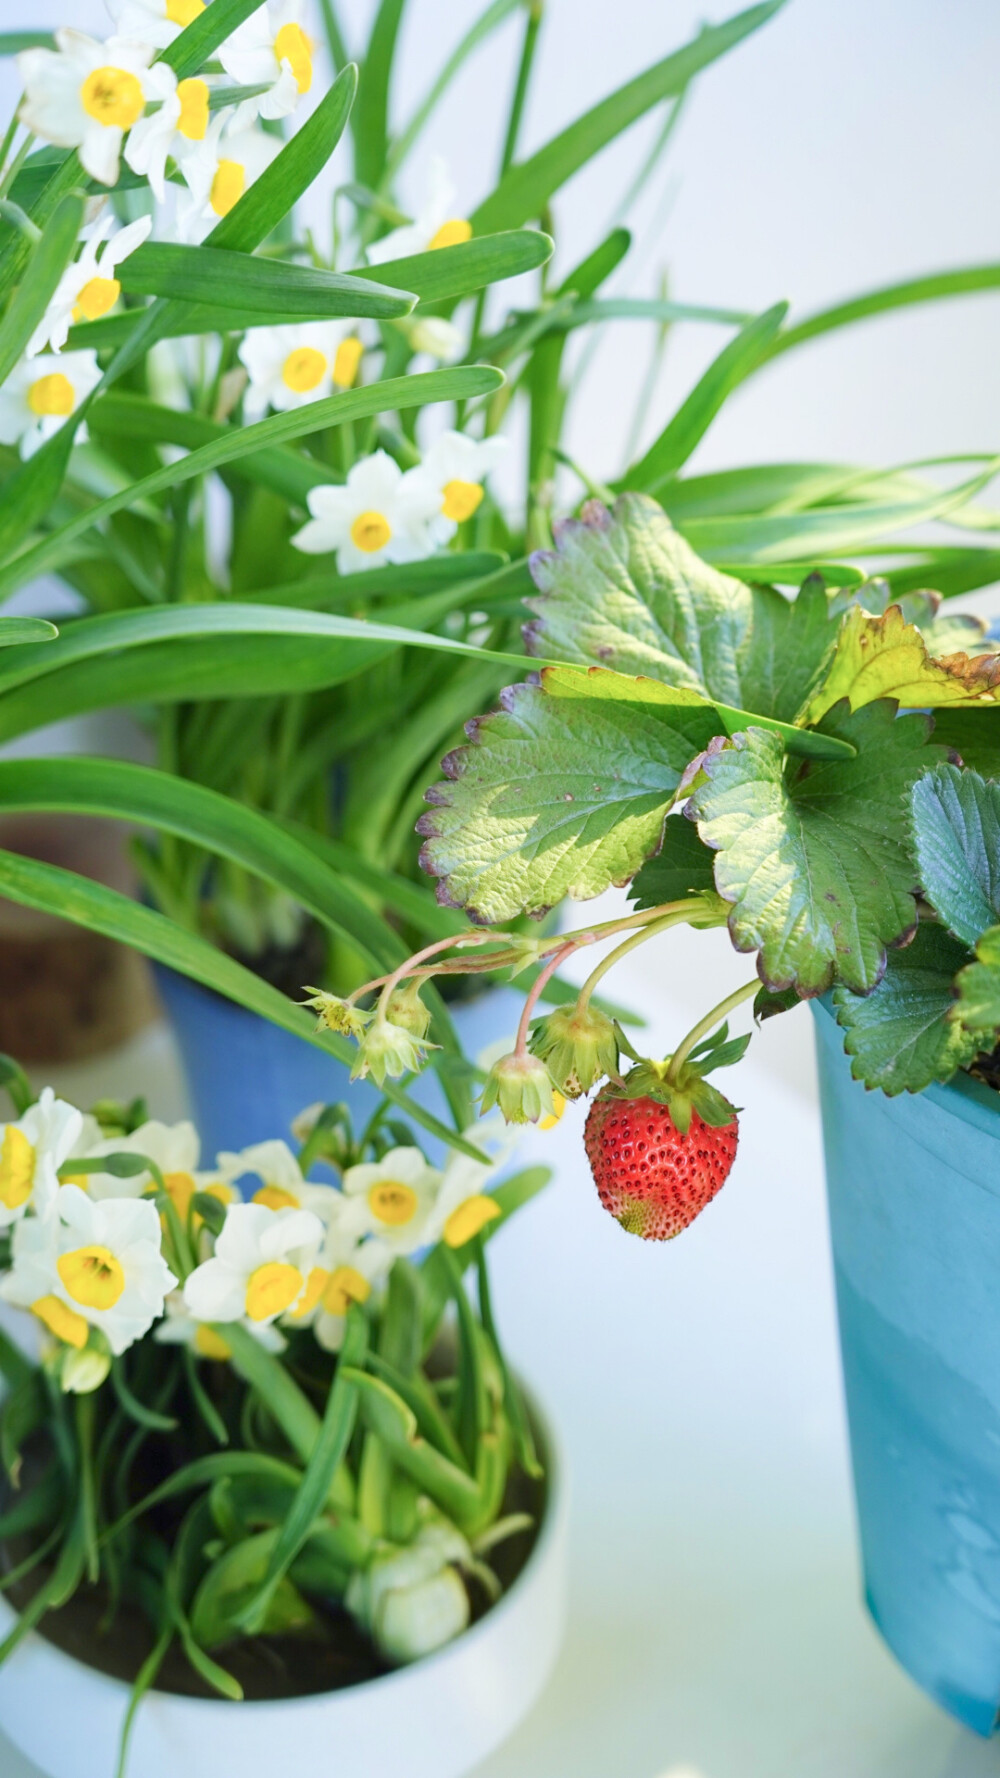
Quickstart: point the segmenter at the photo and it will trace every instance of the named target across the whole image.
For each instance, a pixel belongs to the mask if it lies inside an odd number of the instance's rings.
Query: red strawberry
[[[735,1108],[704,1081],[687,1077],[678,1092],[663,1082],[664,1065],[644,1063],[632,1070],[622,1086],[606,1085],[592,1104],[585,1127],[585,1146],[601,1202],[626,1231],[650,1240],[669,1240],[686,1228],[721,1189],[732,1167],[738,1145],[738,1120]],[[691,1100],[699,1100],[712,1121],[706,1121]]]

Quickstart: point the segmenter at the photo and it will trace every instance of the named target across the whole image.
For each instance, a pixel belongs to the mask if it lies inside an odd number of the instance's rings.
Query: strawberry
[[[736,1060],[746,1046],[743,1039],[728,1044],[724,1027],[721,1034],[702,1047],[700,1057],[688,1057],[672,1079],[668,1078],[669,1062],[640,1061],[620,1083],[606,1083],[590,1108],[585,1127],[586,1150],[601,1202],[626,1231],[648,1240],[667,1240],[683,1231],[718,1193],[731,1171],[739,1141],[737,1109],[703,1078],[708,1069]]]

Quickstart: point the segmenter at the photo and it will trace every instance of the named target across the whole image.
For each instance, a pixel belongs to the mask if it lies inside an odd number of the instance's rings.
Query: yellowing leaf
[[[894,604],[881,616],[872,616],[856,605],[846,614],[827,678],[798,719],[808,725],[816,724],[840,699],[847,699],[852,711],[881,697],[893,697],[903,707],[917,708],[994,703],[1000,679],[1000,655],[970,656],[960,653],[932,660],[920,631],[905,621],[899,606]]]

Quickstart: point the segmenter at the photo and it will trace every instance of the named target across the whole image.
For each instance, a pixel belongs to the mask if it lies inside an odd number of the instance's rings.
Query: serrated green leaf
[[[610,513],[596,502],[587,507],[585,519],[560,526],[557,551],[534,555],[531,569],[540,593],[524,601],[538,616],[524,631],[528,650],[632,675],[645,674],[670,686],[684,687],[727,707],[790,723],[821,673],[838,628],[827,616],[826,595],[817,582],[808,582],[794,604],[768,587],[751,587],[703,563],[649,495],[623,494]]]
[[[910,798],[913,842],[923,894],[949,928],[966,946],[974,946],[985,930],[1000,919],[1000,785],[985,782],[977,772],[943,764],[914,784]]]
[[[472,216],[476,234],[520,225],[541,215],[555,192],[608,143],[661,101],[679,95],[698,72],[764,24],[780,7],[772,1],[743,11],[720,26],[703,28],[688,45],[658,63],[602,101],[526,160],[509,168],[498,186]]]
[[[779,303],[747,323],[717,356],[646,454],[627,471],[620,484],[622,488],[657,492],[686,462],[731,394],[759,363],[778,333],[788,309],[788,303]]]
[[[975,947],[976,961],[968,964],[957,976],[958,1001],[954,1017],[965,1030],[972,1033],[977,1053],[992,1050],[1000,1034],[1000,927],[993,927],[984,932]]]
[[[426,841],[421,857],[427,871],[442,880],[439,898],[468,909],[472,918],[488,923],[503,922],[522,912],[538,913],[568,896],[585,900],[629,879],[655,849],[685,766],[710,740],[717,726],[716,714],[685,689],[673,692],[674,702],[638,707],[549,697],[539,686],[517,685],[503,693],[500,710],[475,722],[471,742],[442,762],[449,781],[427,793],[434,806],[417,824]]]
[[[395,318],[410,313],[416,299],[377,281],[263,257],[250,253],[202,246],[192,247],[163,242],[148,242],[137,248],[119,268],[122,288],[131,293],[216,305],[216,326],[221,332],[233,328],[229,315],[218,311],[237,309],[256,318],[255,325],[272,324],[275,318],[314,319],[333,317]]]
[[[943,709],[935,714],[935,739],[958,754],[963,764],[988,780],[1000,779],[1000,718],[996,709],[960,709]]]
[[[857,745],[857,758],[842,762],[788,762],[778,736],[752,727],[703,761],[704,778],[690,802],[703,840],[716,851],[715,878],[718,893],[734,904],[728,925],[737,949],[760,952],[758,967],[764,984],[777,989],[793,985],[804,995],[820,994],[837,980],[864,994],[876,985],[885,969],[886,947],[900,941],[916,922],[916,871],[908,849],[907,795],[916,778],[941,758],[927,742],[930,720],[920,715],[894,719],[894,706],[883,700],[849,715],[841,705],[825,719],[824,728]]]
[[[633,881],[629,896],[639,910],[652,908],[695,894],[705,894],[715,891],[714,854],[702,841],[693,822],[678,816],[665,821],[661,850],[646,862]]]
[[[856,604],[844,617],[830,666],[823,682],[801,714],[803,722],[817,724],[831,707],[845,698],[853,711],[877,698],[893,697],[901,707],[920,708],[975,703],[995,697],[1000,665],[996,654],[972,657],[962,654],[949,660],[932,660],[922,632],[906,620],[898,605],[890,605],[882,616],[873,616]]]
[[[852,1077],[891,1096],[904,1091],[918,1093],[934,1081],[946,1081],[971,1061],[981,1045],[955,1022],[955,976],[968,959],[968,951],[940,926],[922,921],[910,945],[890,951],[885,975],[871,994],[861,997],[840,986],[834,992],[833,1001],[838,1025],[846,1032],[845,1049],[850,1058]]]

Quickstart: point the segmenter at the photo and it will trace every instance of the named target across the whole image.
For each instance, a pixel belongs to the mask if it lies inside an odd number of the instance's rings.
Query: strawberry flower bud
[[[618,1043],[613,1021],[592,1006],[575,1004],[558,1008],[535,1025],[530,1040],[531,1051],[544,1061],[555,1084],[566,1097],[575,1099],[586,1093],[603,1077],[618,1074]]]
[[[390,1022],[400,1027],[419,1040],[424,1039],[430,1026],[431,1014],[420,998],[418,981],[414,980],[403,986],[396,988],[388,998],[387,1017]]]
[[[308,998],[302,1003],[317,1014],[319,1028],[324,1028],[351,1037],[360,1042],[375,1014],[363,1011],[349,1002],[335,995],[313,988],[308,988]]]
[[[553,1083],[547,1068],[539,1058],[529,1055],[522,1057],[512,1053],[501,1058],[490,1070],[483,1092],[481,1110],[483,1114],[497,1105],[507,1123],[538,1123],[542,1118],[556,1118]]]
[[[397,1078],[408,1073],[418,1073],[421,1069],[428,1050],[436,1047],[389,1020],[377,1018],[359,1041],[359,1053],[351,1073],[352,1080],[370,1077],[381,1087],[386,1078]]]

